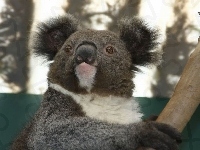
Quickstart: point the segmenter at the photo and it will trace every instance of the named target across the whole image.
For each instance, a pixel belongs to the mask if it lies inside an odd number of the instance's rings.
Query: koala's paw
[[[148,121],[150,122],[143,122],[140,129],[139,134],[139,142],[141,147],[145,147],[152,148],[156,150],[178,150],[178,143],[181,143],[181,134],[174,128],[166,124],[159,123],[152,121]]]
[[[146,119],[143,120],[147,122],[148,121],[156,121],[158,117],[157,115],[152,115],[150,116]]]

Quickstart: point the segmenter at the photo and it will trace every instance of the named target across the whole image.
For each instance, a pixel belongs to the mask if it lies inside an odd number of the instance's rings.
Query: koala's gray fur
[[[119,22],[120,33],[118,34],[108,31],[99,31],[88,29],[79,29],[78,21],[69,14],[65,16],[52,19],[48,22],[37,25],[40,32],[36,32],[31,39],[33,48],[38,56],[43,55],[49,60],[53,60],[50,66],[50,70],[48,76],[49,87],[44,95],[41,106],[32,120],[13,143],[12,150],[46,150],[44,149],[53,150],[57,149],[62,150],[133,150],[139,147],[149,147],[160,150],[177,150],[178,148],[176,141],[180,141],[180,134],[173,128],[167,125],[151,121],[147,122],[140,121],[142,115],[139,110],[138,104],[133,100],[131,100],[134,85],[132,81],[133,76],[133,71],[136,70],[136,65],[141,65],[156,64],[160,59],[160,52],[152,51],[158,44],[156,40],[158,36],[157,31],[149,29],[142,21],[137,18],[124,19]]]

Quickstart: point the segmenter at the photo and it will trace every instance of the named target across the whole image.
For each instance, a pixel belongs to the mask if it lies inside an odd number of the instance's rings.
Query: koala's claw
[[[140,134],[139,132],[140,146],[152,148],[156,150],[178,150],[178,143],[182,142],[181,141],[181,134],[174,128],[166,124],[149,121],[151,122],[144,122]]]

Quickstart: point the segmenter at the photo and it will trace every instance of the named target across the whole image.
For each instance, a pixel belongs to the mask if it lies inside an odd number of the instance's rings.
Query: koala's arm
[[[42,140],[36,136],[34,138],[32,141],[34,141],[33,145],[34,149],[65,149],[74,150],[72,149],[83,150],[87,149],[94,150],[114,150],[118,149],[125,150],[135,150],[138,146],[149,147],[156,149],[169,150],[176,150],[178,149],[176,141],[180,140],[180,134],[176,130],[172,128],[167,125],[161,124],[154,122],[142,122],[134,124],[126,125],[109,124],[104,122],[97,121],[87,117],[74,117],[69,119],[61,120],[54,120],[53,122],[49,122],[45,124],[44,140]]]

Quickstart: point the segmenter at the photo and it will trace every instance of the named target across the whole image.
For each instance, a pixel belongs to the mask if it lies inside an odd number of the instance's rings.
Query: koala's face
[[[81,31],[77,31],[71,35],[70,35],[56,55],[53,63],[50,68],[49,79],[61,85],[69,90],[76,92],[81,92],[88,91],[93,92],[105,95],[112,94],[124,96],[127,95],[131,95],[133,86],[132,79],[133,77],[131,56],[124,43],[117,35],[112,32],[108,31],[82,30]]]
[[[68,14],[67,16],[55,18],[45,23],[39,24],[39,32],[33,34],[32,43],[36,54],[45,56],[49,60],[54,60],[50,67],[48,78],[49,82],[57,84],[70,91],[84,94],[89,92],[96,93],[100,95],[111,95],[127,97],[132,96],[132,90],[135,86],[132,82],[133,74],[133,69],[137,65],[146,65],[159,62],[160,54],[155,51],[150,51],[157,46],[156,40],[158,35],[155,30],[150,30],[142,21],[137,18],[123,19],[119,24],[119,35],[109,31],[99,31],[87,29],[79,31],[76,19]]]

